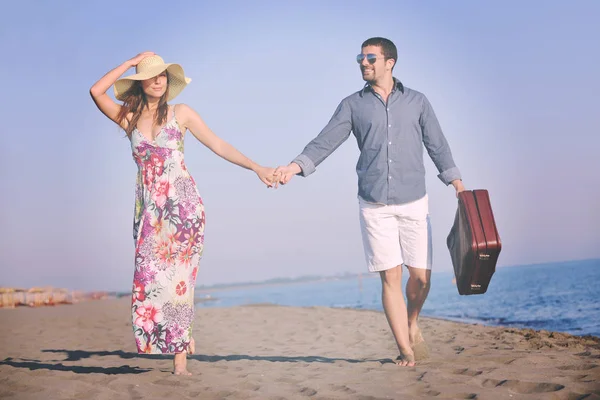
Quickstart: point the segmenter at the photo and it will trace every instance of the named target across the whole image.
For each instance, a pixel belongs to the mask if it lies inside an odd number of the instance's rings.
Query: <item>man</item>
[[[384,310],[400,353],[395,363],[402,366],[415,366],[415,353],[426,353],[427,348],[418,326],[418,317],[429,291],[432,262],[431,230],[429,221],[423,157],[423,144],[439,172],[438,177],[447,185],[452,184],[457,193],[464,190],[459,171],[455,164],[448,144],[442,132],[431,105],[423,94],[406,87],[391,74],[397,60],[397,50],[391,40],[376,37],[366,40],[362,45],[362,52],[357,57],[365,84],[363,89],[342,100],[328,124],[287,167],[280,166],[275,172],[281,184],[287,184],[294,175],[307,176],[314,172],[316,167],[349,137],[351,131],[356,136],[360,154],[357,165],[360,220],[366,261],[370,272],[379,272],[382,283],[382,301]],[[402,265],[406,266],[410,274],[406,287],[407,305],[402,294]]]

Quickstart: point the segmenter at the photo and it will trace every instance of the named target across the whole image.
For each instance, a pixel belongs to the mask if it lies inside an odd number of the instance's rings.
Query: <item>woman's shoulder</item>
[[[172,106],[174,111],[177,112],[179,111],[184,112],[191,110],[191,107],[184,103],[177,103],[179,104],[175,104]]]
[[[179,103],[174,105],[173,104],[173,108],[174,112],[179,118],[184,119],[196,113],[194,109],[184,103]]]

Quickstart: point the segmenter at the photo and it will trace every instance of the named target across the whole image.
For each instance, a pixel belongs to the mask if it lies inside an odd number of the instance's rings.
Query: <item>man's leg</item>
[[[407,309],[402,290],[402,266],[400,265],[393,268],[380,272],[382,284],[382,301],[385,314],[393,334],[400,353],[400,358],[396,361],[398,365],[407,366],[414,366],[414,355],[412,350],[410,344],[407,320]]]
[[[401,250],[398,238],[399,234],[397,218],[392,207],[368,203],[360,200],[360,222],[366,261],[370,272],[379,272],[382,283],[382,302],[385,314],[400,352],[400,357],[396,361],[397,365],[414,366],[414,357],[409,340],[407,318],[407,310],[402,288],[402,261]]]
[[[417,343],[424,340],[422,339],[418,325],[418,319],[420,312],[430,290],[430,285],[431,269],[415,268],[407,265],[410,275],[406,286],[407,308],[407,318],[410,344],[413,346]]]
[[[402,249],[402,256],[410,274],[406,287],[407,307],[407,321],[410,344],[417,360],[428,357],[429,351],[425,343],[418,325],[418,317],[429,292],[432,262],[432,251],[431,228],[428,213],[428,196],[402,207],[399,222],[400,241]]]

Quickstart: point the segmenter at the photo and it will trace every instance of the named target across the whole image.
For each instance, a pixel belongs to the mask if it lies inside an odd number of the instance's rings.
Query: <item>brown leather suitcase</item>
[[[466,190],[459,193],[457,210],[454,223],[447,238],[447,245],[452,259],[457,287],[460,295],[482,294],[486,292],[496,266],[501,247],[501,241],[496,226],[487,190],[479,189],[477,190]]]

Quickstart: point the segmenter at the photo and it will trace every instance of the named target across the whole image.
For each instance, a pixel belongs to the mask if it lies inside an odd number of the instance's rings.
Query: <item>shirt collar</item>
[[[394,86],[392,90],[392,94],[396,89],[399,89],[404,95],[404,87],[400,80],[396,79],[398,78],[393,77],[394,82]],[[360,92],[361,97],[363,96],[365,92],[372,91],[374,91],[373,90],[371,86],[367,81],[364,86],[362,90]]]

